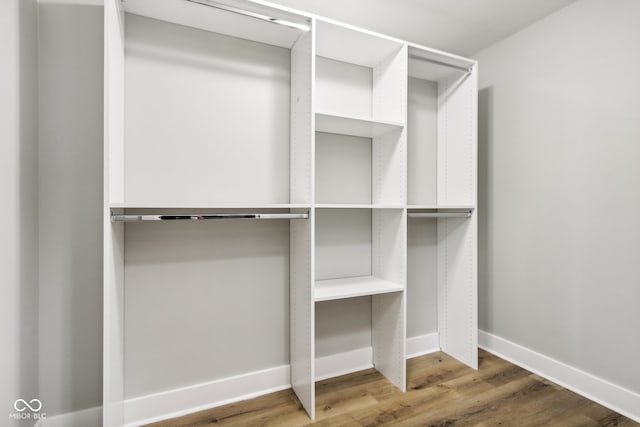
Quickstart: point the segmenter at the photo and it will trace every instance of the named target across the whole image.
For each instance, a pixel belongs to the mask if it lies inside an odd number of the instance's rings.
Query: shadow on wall
[[[102,226],[103,98],[103,12],[102,6],[48,2],[38,4],[38,144],[39,280],[39,328],[38,332],[39,372],[39,395],[48,417],[102,405]]]
[[[490,240],[492,224],[490,206],[491,193],[492,167],[491,163],[493,146],[493,86],[489,86],[480,90],[478,94],[478,216],[478,297],[479,329],[491,332],[493,328],[489,314],[493,309],[489,296],[492,290],[490,280],[492,276],[491,265],[492,258],[491,249],[492,245]]]

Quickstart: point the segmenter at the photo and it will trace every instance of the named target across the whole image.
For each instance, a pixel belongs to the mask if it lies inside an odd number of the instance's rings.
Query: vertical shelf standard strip
[[[373,249],[372,258],[373,276],[401,285],[404,291],[377,295],[372,296],[372,332],[373,362],[375,367],[397,387],[402,391],[406,391],[406,282],[407,228],[406,209],[374,209],[372,213]]]
[[[291,221],[290,228],[290,359],[292,388],[312,420],[315,416],[315,303],[313,298],[315,213],[311,208],[308,221]],[[303,33],[291,50],[291,195],[291,203],[310,203],[313,199],[313,108],[312,102],[315,54],[315,23],[312,19],[310,32]]]

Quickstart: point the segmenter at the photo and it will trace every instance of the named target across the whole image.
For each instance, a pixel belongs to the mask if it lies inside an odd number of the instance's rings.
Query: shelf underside
[[[314,298],[315,302],[356,297],[403,291],[403,287],[398,284],[372,276],[359,276],[346,278],[316,281],[314,288]]]
[[[406,208],[410,211],[427,210],[475,210],[475,205],[453,205],[449,206],[435,205],[371,204],[329,203],[276,203],[272,204],[266,203],[210,203],[204,202],[200,203],[144,202],[111,202],[108,208],[117,209],[308,209],[312,208],[325,209],[402,209]]]
[[[232,12],[216,6],[223,6],[242,9],[248,12],[272,18],[276,20],[291,22],[296,25],[308,26],[310,21],[309,17],[284,11],[253,3],[243,3],[241,8],[235,1],[219,0],[212,2],[205,0],[162,0],[128,0],[123,4],[126,12],[180,25],[286,48],[291,48],[300,36],[301,30],[285,25],[279,25],[249,16]]]
[[[109,204],[109,208],[138,209],[283,209],[310,208],[312,204],[296,204],[276,203],[272,204],[266,203],[209,203],[205,202],[199,203],[173,203],[169,202],[165,203],[155,202],[113,202]]]

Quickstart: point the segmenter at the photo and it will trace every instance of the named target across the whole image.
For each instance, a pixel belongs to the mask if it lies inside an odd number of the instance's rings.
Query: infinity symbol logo
[[[17,399],[14,403],[14,407],[16,411],[21,412],[25,411],[27,408],[34,412],[39,412],[42,407],[42,402],[38,399],[33,399],[28,402],[23,399]]]

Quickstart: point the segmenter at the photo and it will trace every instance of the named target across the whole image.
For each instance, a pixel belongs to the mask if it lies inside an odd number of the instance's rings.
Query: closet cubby
[[[403,209],[366,209],[316,209],[316,237],[315,254],[316,258],[314,296],[315,302],[394,292],[402,292],[404,288],[404,254],[406,246],[405,238],[405,215]]]
[[[403,43],[350,28],[336,23],[317,20],[315,75],[315,97],[316,195],[315,202],[319,204],[333,204],[387,206],[392,205],[403,206],[406,202],[406,192],[404,180],[406,173],[406,89],[407,47]],[[353,179],[340,182],[340,176]]]
[[[315,416],[316,380],[355,370],[354,366],[333,367],[343,352],[359,355],[358,367],[374,367],[403,392],[406,388],[407,309],[419,311],[426,306],[407,298],[428,299],[429,314],[410,316],[438,327],[440,348],[469,365],[477,366],[475,177],[477,69],[474,61],[315,16],[255,0],[105,0],[104,283],[103,426],[135,425],[173,413],[216,403],[197,393],[159,404],[153,399],[187,390],[193,384],[240,376],[289,362],[291,387],[312,420]]]

